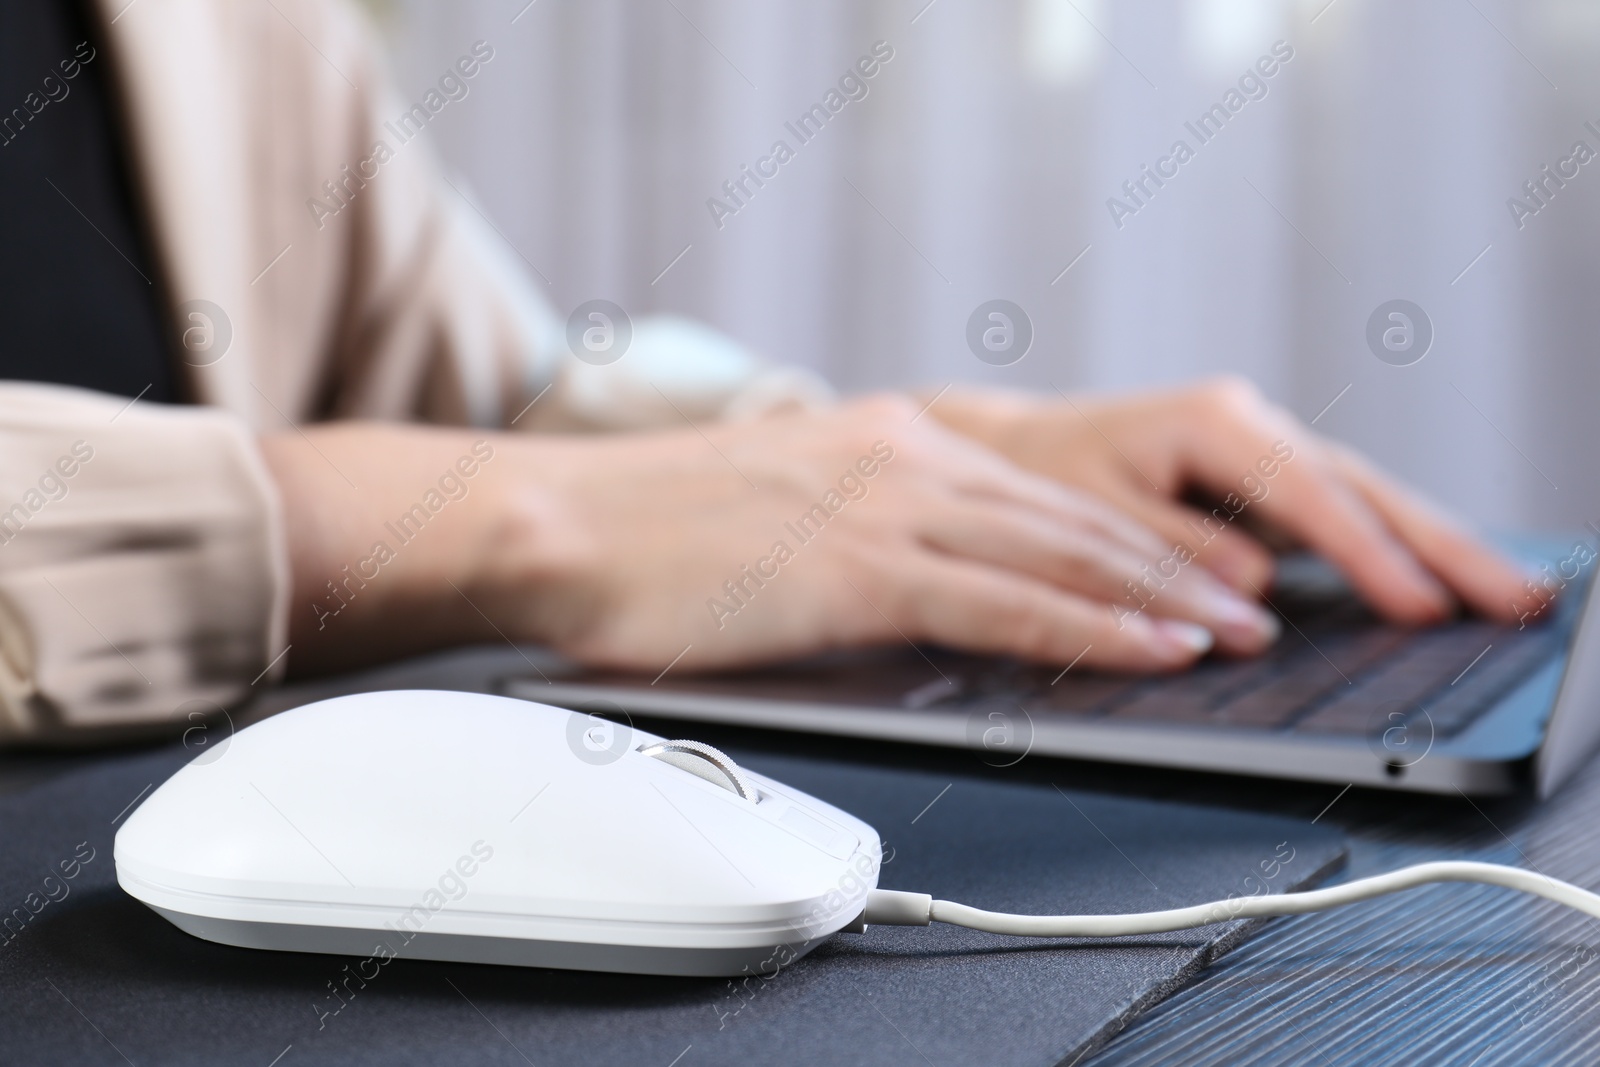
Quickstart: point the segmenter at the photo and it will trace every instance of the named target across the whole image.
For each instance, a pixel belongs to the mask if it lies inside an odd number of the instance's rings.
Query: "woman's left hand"
[[[1273,555],[1251,530],[1265,527],[1328,558],[1377,612],[1399,623],[1428,623],[1447,617],[1460,603],[1490,618],[1512,622],[1540,605],[1524,588],[1524,572],[1437,508],[1383,474],[1354,450],[1320,436],[1240,379],[1226,379],[1185,388],[1120,397],[1044,399],[1017,393],[954,390],[938,399],[927,412],[960,432],[977,438],[1028,470],[1091,491],[1156,531],[1237,590],[1264,597],[1272,579]],[[1221,506],[1205,512],[1182,500],[1192,490],[1217,499]]]

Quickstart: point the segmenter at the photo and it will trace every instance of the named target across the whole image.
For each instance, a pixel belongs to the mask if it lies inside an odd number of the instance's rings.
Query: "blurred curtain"
[[[488,41],[497,57],[429,130],[460,185],[532,268],[560,313],[599,297],[637,313],[674,311],[700,317],[770,357],[817,368],[845,390],[969,381],[1046,389],[1143,387],[1230,371],[1250,376],[1276,399],[1495,529],[1548,529],[1600,518],[1594,337],[1600,163],[1584,167],[1519,226],[1506,202],[1581,139],[1600,152],[1600,36],[1600,5],[1580,0],[594,0],[404,0],[387,11],[402,96],[418,98],[474,40]],[[994,297],[1020,304],[1035,326],[1033,349],[1013,366],[988,367],[966,347],[967,316]],[[1367,317],[1396,297],[1420,304],[1435,327],[1431,351],[1411,367],[1382,363],[1366,345]],[[789,129],[879,42],[894,55],[803,145]],[[1294,51],[1208,142],[1188,129],[1282,41]],[[1107,205],[1182,138],[1195,154],[1118,221]],[[760,188],[746,179],[738,205],[723,191],[781,140],[794,152]]]

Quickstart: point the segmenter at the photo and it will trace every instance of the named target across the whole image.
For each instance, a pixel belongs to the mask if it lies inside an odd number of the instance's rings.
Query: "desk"
[[[1590,1020],[1600,1020],[1600,940],[1584,917],[1492,887],[1445,885],[1321,915],[1274,921],[1084,1060],[1085,1067],[1113,1064],[1320,1064],[1589,1062]],[[1353,840],[1351,875],[1371,873],[1418,860],[1452,857],[1519,863],[1583,885],[1600,885],[1600,767],[1591,767],[1543,809],[1524,801],[1486,802],[1352,791],[1341,796],[1338,789],[1032,759],[1001,772],[984,767],[969,753],[686,726],[680,732],[749,750],[791,753],[846,750],[850,760],[911,766],[957,777],[1070,782],[1072,788],[1302,817],[1343,827]],[[502,648],[433,657],[366,676],[272,692],[240,723],[323,696],[377,686],[485,689],[500,675],[529,670],[521,655]],[[34,779],[77,764],[79,759],[11,761],[11,786],[20,768]],[[905,1063],[924,1062],[907,1047]],[[1040,1015],[1052,1008],[1041,996]],[[784,1062],[780,1047],[769,1061]]]
[[[1495,887],[1459,884],[1428,887],[1324,913],[1273,920],[1075,1067],[1240,1067],[1283,1064],[1336,1067],[1440,1064],[1462,1067],[1596,1062],[1600,1012],[1600,926],[1581,913]],[[1600,886],[1600,759],[1592,763],[1543,806],[1524,798],[1494,800],[1425,796],[1042,760],[1006,773],[1039,776],[1093,791],[1300,816],[1345,830],[1351,854],[1340,881],[1430,860],[1469,859],[1520,866],[1586,887]],[[957,770],[974,762],[964,753],[921,752],[922,765]]]

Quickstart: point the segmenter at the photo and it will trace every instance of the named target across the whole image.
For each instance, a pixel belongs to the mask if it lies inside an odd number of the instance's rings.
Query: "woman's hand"
[[[1523,591],[1524,574],[1413,492],[1401,488],[1353,451],[1315,434],[1291,415],[1269,403],[1247,382],[1231,379],[1183,389],[1118,398],[1039,399],[1021,394],[956,392],[939,399],[928,412],[959,431],[988,444],[1021,467],[1093,493],[1157,532],[1169,546],[1184,544],[1195,550],[1198,561],[1235,589],[1258,595],[1269,589],[1272,555],[1249,530],[1265,527],[1318,552],[1338,566],[1364,598],[1386,617],[1409,624],[1436,621],[1453,611],[1458,600],[1490,618],[1512,621],[1537,604]],[[1197,490],[1217,500],[1219,506],[1206,511],[1183,503],[1184,494]]]
[[[1028,472],[983,445],[948,429],[904,399],[884,396],[832,410],[668,433],[558,438],[371,425],[330,426],[266,438],[262,444],[285,499],[295,590],[290,610],[296,667],[340,667],[437,646],[503,638],[548,645],[589,664],[660,670],[672,661],[695,667],[753,664],[848,646],[928,641],[963,649],[1129,670],[1163,670],[1185,666],[1215,644],[1230,652],[1257,652],[1275,637],[1275,622],[1203,567],[1187,567],[1156,585],[1148,577],[1171,552],[1170,538],[1089,493]],[[377,542],[395,542],[394,523],[481,437],[489,449],[461,499],[448,502],[385,563],[375,563]],[[371,577],[344,602],[346,563]],[[1142,603],[1129,597],[1133,587],[1150,590]]]

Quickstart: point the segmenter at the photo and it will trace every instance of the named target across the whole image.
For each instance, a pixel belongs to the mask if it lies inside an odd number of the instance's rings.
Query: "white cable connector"
[[[925,926],[929,924],[934,900],[930,895],[874,888],[868,893],[862,918],[868,924],[908,926]]]
[[[926,925],[935,921],[998,934],[1051,937],[1108,937],[1173,931],[1241,919],[1301,914],[1327,909],[1431,883],[1466,882],[1496,885],[1543,897],[1600,919],[1600,895],[1534,872],[1508,866],[1467,861],[1427,862],[1329,888],[1270,896],[1244,897],[1165,911],[1120,915],[1061,916],[1031,916],[986,911],[922,894],[876,889],[869,891],[862,917],[867,925]]]

